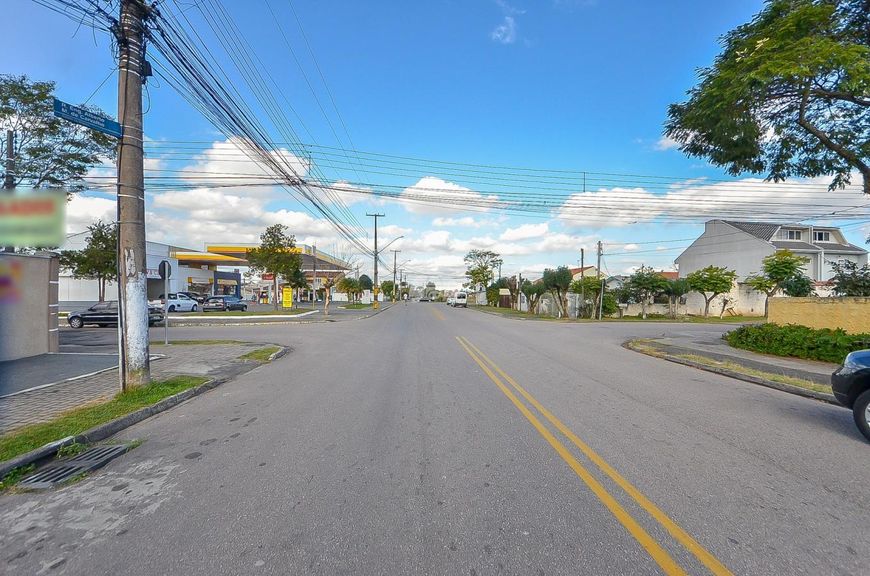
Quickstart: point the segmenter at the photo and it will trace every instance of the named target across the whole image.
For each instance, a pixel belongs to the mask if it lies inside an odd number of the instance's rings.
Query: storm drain
[[[96,446],[70,459],[55,462],[43,469],[19,482],[18,487],[32,489],[46,489],[55,487],[77,476],[97,469],[105,465],[110,461],[128,451],[130,447],[126,445],[110,445],[106,446]]]

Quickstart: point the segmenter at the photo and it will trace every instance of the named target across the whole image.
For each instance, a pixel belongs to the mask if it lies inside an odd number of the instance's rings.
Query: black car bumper
[[[870,381],[870,369],[852,369],[845,367],[841,367],[831,375],[831,385],[833,394],[838,401],[846,407],[851,408],[857,398],[867,387],[867,382]]]

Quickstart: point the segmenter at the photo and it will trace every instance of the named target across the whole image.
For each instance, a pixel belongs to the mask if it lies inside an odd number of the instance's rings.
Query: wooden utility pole
[[[378,235],[377,220],[379,217],[383,217],[386,215],[377,213],[373,214],[366,213],[366,215],[374,218],[374,251],[373,288],[374,300],[372,306],[375,309],[379,308],[378,297],[379,290],[378,281],[378,259],[379,255],[378,246]]]
[[[581,248],[581,297],[580,314],[577,315],[582,317],[582,312],[585,311],[585,248]]]
[[[122,0],[120,4],[118,116],[123,131],[118,150],[117,202],[118,206],[119,324],[120,383],[123,391],[150,383],[146,255],[143,153],[142,88],[142,74],[144,67],[144,20],[148,7],[140,0]]]
[[[6,136],[6,155],[5,164],[4,187],[10,194],[15,187],[15,181],[14,174],[15,168],[14,145],[14,131],[8,128]],[[0,247],[0,252],[14,252],[15,248],[11,245],[6,247]]]
[[[396,250],[392,250],[394,255],[393,278],[393,288],[392,301],[395,302],[396,298],[397,290],[396,292],[397,272],[396,268],[397,264],[397,253],[401,252],[401,250]]]

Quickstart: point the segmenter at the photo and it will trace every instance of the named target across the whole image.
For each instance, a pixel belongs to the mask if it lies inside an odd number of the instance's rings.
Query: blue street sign
[[[55,98],[54,101],[54,115],[89,128],[120,138],[122,135],[122,130],[119,123],[95,113],[86,109],[63,102]]]

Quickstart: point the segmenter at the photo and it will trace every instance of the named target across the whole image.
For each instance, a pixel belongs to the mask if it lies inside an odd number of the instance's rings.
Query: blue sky
[[[560,211],[512,216],[498,211],[447,211],[430,205],[378,200],[362,194],[342,195],[359,222],[370,228],[365,212],[385,212],[380,237],[385,240],[404,234],[391,248],[399,248],[415,284],[433,278],[439,286],[456,287],[461,283],[462,257],[469,248],[489,248],[503,253],[505,275],[520,271],[533,276],[547,266],[577,265],[581,246],[590,257],[597,239],[605,242],[607,272],[622,273],[642,264],[670,270],[680,248],[700,233],[704,219],[717,216],[715,209],[701,215],[694,209],[703,198],[737,196],[737,213],[753,217],[753,199],[782,198],[784,189],[750,180],[715,183],[726,176],[700,159],[686,157],[660,138],[668,104],[679,101],[696,80],[696,68],[710,64],[718,51],[717,38],[758,11],[762,2],[749,0],[641,2],[596,0],[376,2],[254,0],[222,3],[258,58],[268,67],[281,102],[291,103],[296,114],[283,109],[303,142],[361,151],[470,164],[642,175],[634,179],[593,177],[582,202],[598,215],[592,219],[576,212],[571,219],[560,218]],[[339,252],[347,251],[328,223],[313,218],[305,207],[277,188],[203,188],[153,191],[147,196],[149,238],[200,249],[205,242],[250,241],[269,223],[285,222],[301,241]],[[0,71],[57,81],[57,97],[72,102],[90,101],[113,114],[116,108],[116,82],[108,38],[26,0],[6,0],[4,13],[11,16],[4,43],[21,49],[0,52]],[[148,168],[186,170],[218,174],[257,173],[258,167],[240,161],[236,148],[165,83],[155,77],[148,86],[145,125],[150,140]],[[378,186],[457,190],[458,198],[498,195],[510,190],[537,190],[469,179],[470,166],[438,167],[410,161],[400,171],[376,169],[349,153],[354,165],[329,166],[329,158],[319,155],[313,161],[327,180]],[[77,231],[96,217],[112,215],[112,197],[92,190],[71,203],[69,228]],[[861,203],[860,194],[827,196],[820,184],[818,195],[794,194],[801,202],[850,207]],[[169,1],[165,9],[182,10],[205,35],[207,26],[193,1]],[[859,245],[870,231],[866,225],[845,221],[847,237]],[[215,45],[215,55],[235,78],[229,58]],[[659,204],[663,194],[676,194],[673,205]],[[240,77],[239,90],[253,102]],[[331,159],[342,163],[343,152]]]

